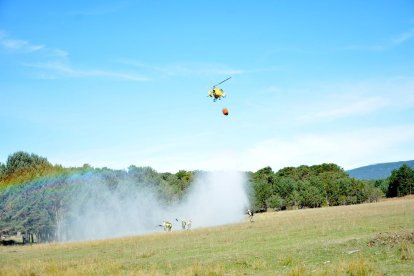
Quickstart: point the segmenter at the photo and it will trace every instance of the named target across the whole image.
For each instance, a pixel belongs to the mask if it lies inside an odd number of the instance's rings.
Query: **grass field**
[[[255,221],[219,227],[156,234],[99,241],[57,244],[43,244],[28,246],[0,246],[0,275],[43,275],[47,274],[64,275],[166,275],[359,275],[414,275],[414,197],[396,200],[389,200],[376,203],[347,206],[265,213],[255,216]],[[196,225],[197,218],[193,218],[193,225]]]

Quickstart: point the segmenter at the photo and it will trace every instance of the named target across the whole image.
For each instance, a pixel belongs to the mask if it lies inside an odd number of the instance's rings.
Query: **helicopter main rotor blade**
[[[219,85],[230,79],[232,77],[228,77],[228,78],[215,85],[214,86],[214,87]]]

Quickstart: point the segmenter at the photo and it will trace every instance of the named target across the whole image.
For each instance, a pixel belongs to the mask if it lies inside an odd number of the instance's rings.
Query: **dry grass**
[[[266,213],[255,216],[255,223],[244,223],[213,228],[196,229],[192,231],[180,231],[98,241],[57,244],[44,244],[29,246],[0,247],[0,275],[184,275],[272,275],[276,274],[293,275],[379,275],[388,274],[409,275],[414,269],[413,257],[414,245],[410,235],[414,229],[414,198],[348,206]]]

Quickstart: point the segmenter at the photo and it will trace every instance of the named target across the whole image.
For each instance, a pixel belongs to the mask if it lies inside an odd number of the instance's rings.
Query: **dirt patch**
[[[368,246],[372,247],[373,246],[387,245],[392,247],[400,244],[403,242],[413,243],[414,245],[414,231],[401,231],[403,232],[385,233],[381,233],[377,235],[372,239],[368,242]]]

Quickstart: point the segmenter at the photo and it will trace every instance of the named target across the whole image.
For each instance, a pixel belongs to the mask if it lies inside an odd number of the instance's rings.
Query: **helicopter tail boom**
[[[228,78],[224,80],[213,86],[214,87],[215,87],[221,84],[230,79],[232,78],[230,77],[228,77]]]

